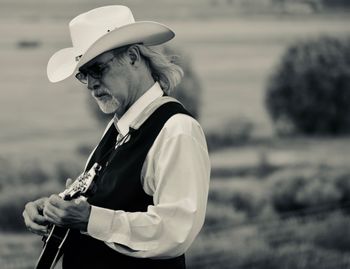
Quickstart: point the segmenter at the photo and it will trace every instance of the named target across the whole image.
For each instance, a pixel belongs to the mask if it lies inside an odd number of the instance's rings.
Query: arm
[[[106,242],[106,244],[115,250],[130,256],[139,257],[167,258],[178,256],[185,252],[191,244],[203,225],[207,199],[210,168],[209,159],[203,132],[196,121],[186,115],[176,115],[169,120],[157,138],[145,161],[142,174],[144,190],[149,194],[153,196],[154,206],[149,206],[147,212],[137,212],[133,213],[121,211],[116,211],[92,206],[88,227],[88,232],[92,237]]]

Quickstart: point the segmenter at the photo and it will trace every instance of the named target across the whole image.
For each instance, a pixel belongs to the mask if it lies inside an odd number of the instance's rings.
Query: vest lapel
[[[112,119],[107,126],[101,139],[99,143],[94,149],[91,153],[86,163],[84,171],[88,170],[96,161],[100,156],[96,156],[96,152],[102,152],[99,150],[97,151],[97,149],[104,147],[108,147],[107,143],[110,139],[108,138],[112,137],[116,138],[118,134],[118,132],[115,127],[113,119]]]

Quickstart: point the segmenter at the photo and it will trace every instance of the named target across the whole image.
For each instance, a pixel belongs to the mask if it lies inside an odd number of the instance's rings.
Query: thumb
[[[69,177],[66,181],[66,188],[67,188],[72,184],[73,180],[70,178]]]

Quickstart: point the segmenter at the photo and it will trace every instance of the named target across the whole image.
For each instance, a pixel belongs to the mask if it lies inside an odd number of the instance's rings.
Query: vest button
[[[109,164],[108,160],[105,165],[107,167]]]

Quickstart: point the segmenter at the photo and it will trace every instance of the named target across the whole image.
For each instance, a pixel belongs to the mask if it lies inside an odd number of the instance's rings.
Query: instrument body
[[[63,253],[63,247],[65,242],[68,237],[70,232],[69,228],[60,227],[53,224],[48,237],[43,237],[44,245],[43,249],[36,264],[35,269],[53,269],[62,255]],[[91,194],[94,190],[94,181],[102,167],[99,164],[95,163],[90,170],[86,172],[81,175],[65,190],[58,195],[65,200],[80,199],[84,199]]]

